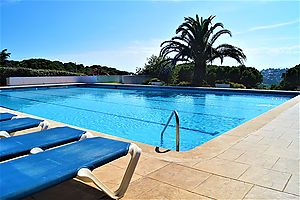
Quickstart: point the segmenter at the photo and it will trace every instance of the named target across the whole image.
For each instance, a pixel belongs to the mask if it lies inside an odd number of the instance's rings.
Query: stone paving
[[[165,153],[158,153],[154,151],[154,147],[144,144],[136,143],[142,148],[143,152],[137,168],[127,192],[123,199],[299,199],[299,167],[300,163],[299,152],[299,116],[300,96],[295,98],[248,122],[190,151],[178,153],[173,151]],[[74,179],[39,193],[26,199],[104,199],[109,199],[91,183],[83,183]],[[128,162],[129,157],[123,157],[93,171],[96,176],[111,188],[117,188]],[[51,127],[62,126],[63,124],[49,120]],[[94,134],[112,138],[114,137],[90,131]],[[34,129],[16,133],[22,134],[36,130]],[[7,109],[0,108],[1,113]]]

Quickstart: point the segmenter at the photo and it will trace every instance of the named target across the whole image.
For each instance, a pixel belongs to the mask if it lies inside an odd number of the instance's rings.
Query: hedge
[[[23,68],[5,67],[0,67],[0,83],[1,85],[5,85],[6,83],[6,78],[11,77],[29,77],[48,76],[75,76],[86,75],[81,73],[76,73],[64,71],[54,70],[39,69]]]

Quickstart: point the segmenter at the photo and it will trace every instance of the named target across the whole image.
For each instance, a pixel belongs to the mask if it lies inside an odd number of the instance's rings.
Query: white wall
[[[151,78],[149,77],[151,76],[143,75],[123,75],[122,78],[122,83],[127,84],[141,84],[145,81]]]
[[[89,83],[93,83],[97,82],[97,77],[93,76],[52,76],[50,77],[11,77],[7,78],[7,85],[28,85],[43,84],[47,84],[66,83],[76,83],[80,82]]]
[[[107,76],[104,75],[100,76],[62,76],[40,77],[11,77],[7,78],[7,85],[13,86],[20,85],[28,85],[47,84],[51,84],[70,83],[105,83],[112,82],[130,84],[142,84],[145,80],[149,79],[149,76],[137,75],[115,75]]]
[[[113,83],[111,82],[121,83],[122,81],[122,75],[99,75],[101,76],[97,76],[97,82],[102,83]]]

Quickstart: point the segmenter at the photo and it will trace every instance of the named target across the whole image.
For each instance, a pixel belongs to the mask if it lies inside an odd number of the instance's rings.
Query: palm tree
[[[0,64],[1,66],[5,64],[8,58],[9,58],[11,53],[9,53],[8,54],[7,49],[5,49],[1,51],[0,56]]]
[[[191,17],[186,17],[184,22],[177,28],[176,33],[177,35],[170,40],[164,41],[161,45],[162,48],[160,52],[160,56],[164,57],[170,54],[174,54],[173,58],[166,60],[174,66],[179,62],[190,62],[194,64],[194,70],[192,82],[193,85],[201,85],[201,84],[205,78],[206,71],[206,67],[207,63],[210,63],[218,57],[221,61],[222,65],[224,57],[230,57],[236,60],[238,63],[243,64],[244,60],[246,60],[246,57],[241,49],[232,45],[228,44],[222,44],[214,48],[213,45],[220,36],[224,34],[229,34],[231,37],[231,33],[229,30],[225,29],[222,23],[217,23],[213,25],[212,22],[215,16],[211,16],[203,20],[202,16],[200,22],[197,14],[195,19]],[[212,33],[219,27],[223,28],[214,34]]]

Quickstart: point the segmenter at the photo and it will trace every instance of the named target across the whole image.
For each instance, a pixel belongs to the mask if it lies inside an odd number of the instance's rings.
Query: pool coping
[[[9,86],[2,86],[0,87],[0,91],[3,90],[15,89],[34,88],[38,87],[45,88],[52,87],[73,86],[95,86],[103,88],[111,88],[118,89],[135,88],[163,90],[172,90],[177,91],[175,90],[186,91],[203,91],[234,92],[249,93],[270,94],[291,95],[300,95],[300,91],[275,90],[270,90],[252,89],[230,88],[225,88],[203,87],[197,87],[175,86],[167,86],[147,85],[133,84],[103,83],[65,83],[61,84],[47,84],[31,85]]]
[[[151,157],[151,156],[158,157],[163,160],[174,162],[193,162],[205,159],[210,159],[215,157],[228,149],[232,146],[239,142],[246,137],[251,133],[259,129],[277,117],[281,113],[295,105],[300,102],[300,92],[288,91],[279,91],[281,95],[282,94],[289,94],[293,95],[298,94],[298,95],[284,103],[252,119],[232,129],[213,139],[190,150],[182,152],[177,152],[173,150],[169,150],[163,149],[158,153],[156,147],[147,144],[134,141],[99,132],[94,131],[86,129],[84,129],[94,133],[98,133],[102,136],[110,138],[129,142],[133,142],[139,145],[143,149],[143,153]],[[126,87],[151,88],[166,89],[168,88],[177,90],[178,89],[189,90],[191,87],[156,86],[150,86],[127,84],[108,84],[104,83],[98,84],[93,84],[79,83],[71,84],[51,84],[39,85],[13,86],[0,87],[0,92],[2,88],[3,89],[19,89],[41,87],[49,87],[72,86],[77,86],[92,85],[108,87],[119,88]],[[237,92],[241,91],[246,92],[272,93],[278,94],[278,91],[264,91],[243,89],[243,90],[238,89],[218,88],[205,88],[199,87],[191,89],[195,91],[199,90],[222,91],[233,91]],[[70,126],[76,128],[83,129],[82,127]],[[65,125],[64,123],[58,122],[60,124]],[[228,143],[225,141],[230,141]]]

